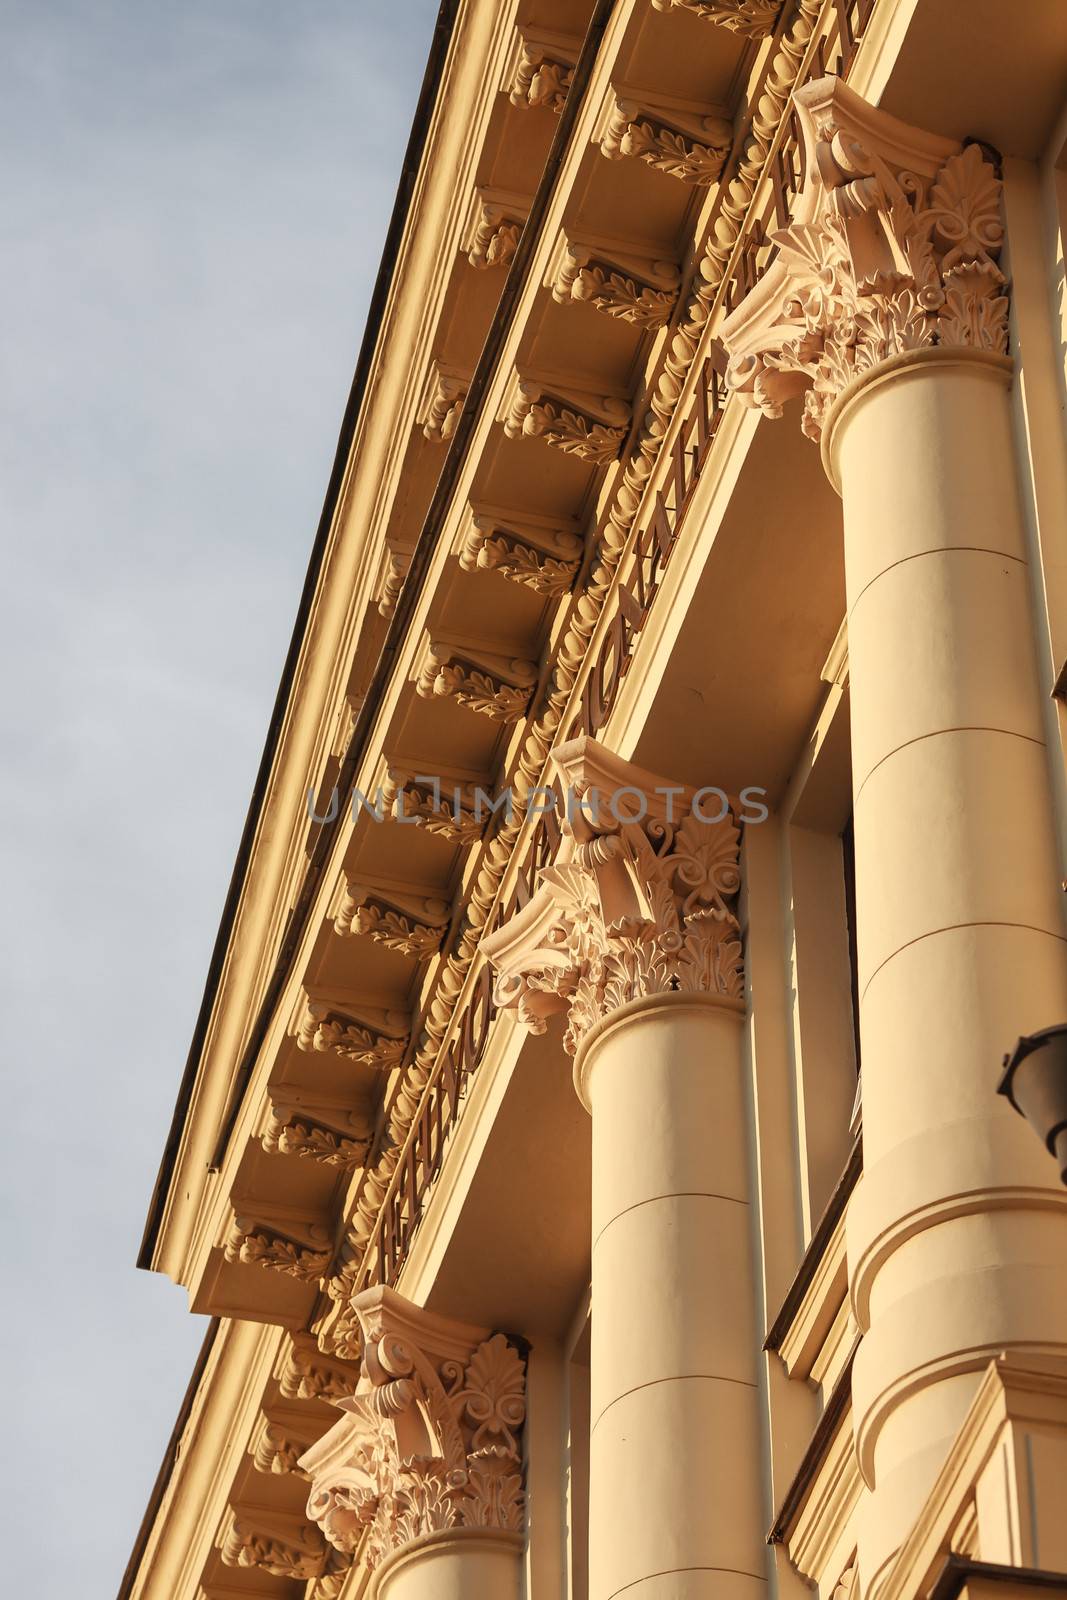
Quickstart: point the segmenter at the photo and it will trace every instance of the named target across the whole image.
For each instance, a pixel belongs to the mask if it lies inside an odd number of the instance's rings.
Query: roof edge
[[[363,403],[393,279],[393,275],[458,14],[460,0],[441,0],[426,66],[402,166],[333,463],[279,685],[210,960],[205,986],[151,1199],[136,1266],[151,1271],[168,1192],[231,937],[244,888],[267,787],[276,756],[308,622]]]

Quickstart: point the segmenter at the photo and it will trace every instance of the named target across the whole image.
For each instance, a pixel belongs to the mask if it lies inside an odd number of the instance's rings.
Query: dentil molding
[[[837,78],[824,78],[800,88],[795,95],[806,155],[805,181],[789,225],[770,233],[777,255],[758,284],[724,322],[720,333],[729,356],[727,384],[748,405],[776,418],[789,398],[804,393],[803,432],[819,441],[831,407],[848,384],[889,358],[932,347],[966,348],[999,356],[1007,353],[1009,301],[997,260],[1004,237],[1000,179],[979,145],[966,146],[919,131],[872,107]]]
[[[524,1359],[502,1334],[450,1322],[407,1303],[391,1289],[380,1288],[357,1295],[352,1304],[363,1336],[362,1374],[355,1396],[339,1404],[345,1415],[300,1458],[299,1467],[312,1478],[307,1513],[337,1552],[360,1556],[370,1569],[424,1535],[465,1527],[519,1533],[524,1521],[521,1433],[526,1414]]]
[[[494,995],[499,1006],[516,1006],[520,1020],[535,1033],[544,1033],[549,1015],[566,1013],[565,1048],[572,1054],[593,1025],[630,1001],[672,992],[709,994],[740,1002],[743,992],[742,948],[735,907],[740,883],[738,826],[730,810],[718,821],[715,809],[700,811],[694,791],[671,784],[620,759],[587,737],[560,746],[552,756],[571,800],[566,829],[571,845],[557,864],[541,869],[536,893],[507,925],[483,938],[481,948],[498,972]],[[598,798],[593,818],[579,802],[594,795]]]

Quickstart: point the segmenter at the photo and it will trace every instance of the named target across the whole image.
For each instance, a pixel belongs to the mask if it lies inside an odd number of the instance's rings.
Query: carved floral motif
[[[536,438],[593,465],[606,465],[615,460],[625,439],[631,415],[628,403],[611,396],[598,398],[594,409],[589,396],[584,403],[575,395],[551,392],[537,382],[519,379],[512,387],[503,417],[505,433],[511,438]]]
[[[326,1230],[317,1224],[301,1230],[305,1237],[294,1237],[296,1228],[291,1232],[271,1223],[236,1215],[224,1245],[224,1256],[227,1262],[264,1267],[306,1283],[316,1283],[324,1274],[329,1264],[332,1252],[327,1246]]]
[[[726,119],[715,115],[699,116],[675,114],[668,119],[668,114],[657,109],[644,107],[629,99],[618,99],[600,141],[602,153],[610,159],[635,158],[681,181],[698,186],[708,186],[719,178],[732,141],[732,126]]]
[[[438,950],[449,919],[449,905],[440,898],[413,894],[405,890],[390,891],[386,885],[375,883],[348,883],[333,920],[334,930],[341,936],[363,935],[399,953],[421,960],[427,959]]]
[[[532,41],[522,46],[509,94],[512,104],[526,108],[546,108],[557,114],[562,112],[573,77],[573,63],[552,57],[542,46]]]
[[[669,321],[677,298],[680,275],[672,263],[651,263],[658,282],[644,280],[638,274],[608,260],[598,259],[591,250],[572,244],[566,249],[551,281],[553,297],[558,303],[584,304],[605,314],[641,327],[652,329],[662,326]]]
[[[383,805],[388,813],[403,814],[405,819],[455,843],[468,845],[481,837],[485,829],[488,812],[484,804],[479,809],[475,785],[420,782],[417,778],[390,768],[383,786]]]
[[[516,721],[527,709],[537,674],[535,663],[525,659],[497,656],[428,638],[416,677],[416,693],[422,698],[452,698],[469,709],[503,723]]]
[[[555,598],[569,592],[581,558],[584,544],[577,534],[565,528],[527,527],[517,518],[504,519],[491,514],[473,511],[456,549],[463,570],[491,570],[540,594]]]
[[[663,11],[684,10],[725,29],[753,39],[761,39],[772,33],[782,6],[782,0],[652,0],[654,8]]]
[[[351,1170],[361,1164],[367,1153],[371,1131],[369,1124],[357,1134],[345,1134],[292,1108],[274,1111],[261,1140],[263,1149],[268,1152],[312,1160],[328,1166]]]
[[[524,1517],[520,1433],[525,1417],[525,1373],[522,1358],[501,1333],[484,1337],[479,1330],[458,1329],[409,1306],[389,1290],[359,1295],[353,1305],[365,1338],[363,1375],[356,1396],[342,1405],[346,1415],[301,1460],[312,1481],[307,1513],[338,1552],[360,1553],[369,1568],[420,1536],[454,1527],[473,1527],[520,1532]]]
[[[567,826],[575,845],[569,860],[540,870],[538,891],[510,924],[483,939],[482,948],[498,970],[495,997],[500,1006],[516,1006],[520,1020],[535,1033],[544,1032],[549,1015],[566,1012],[565,1048],[572,1054],[594,1023],[632,1000],[666,992],[717,994],[738,1001],[743,995],[742,949],[735,905],[740,882],[738,828],[731,812],[716,821],[687,806],[676,822],[662,807],[629,817],[623,805],[599,804],[593,821],[582,808],[573,808]],[[580,740],[558,750],[577,797],[589,794],[592,786],[570,765],[576,752],[583,763],[594,741]],[[656,789],[648,775],[634,771],[630,791],[647,799]],[[625,764],[612,761],[614,771],[625,774]]]
[[[498,207],[486,205],[475,228],[468,252],[468,258],[472,266],[484,270],[494,266],[507,267],[511,263],[522,232],[522,222],[501,213]]]
[[[285,1399],[336,1401],[351,1397],[358,1382],[359,1370],[357,1365],[325,1354],[320,1349],[314,1336],[302,1330],[289,1335],[289,1343],[280,1360],[277,1373],[280,1392]]]
[[[431,367],[426,395],[422,407],[422,430],[425,438],[431,442],[442,443],[450,440],[462,410],[469,386],[469,379],[451,369],[435,362]]]
[[[404,1027],[404,1020],[399,1013],[380,1013],[373,1018],[356,1012],[343,1002],[335,1002],[328,998],[308,995],[303,1015],[296,1030],[297,1043],[304,1051],[333,1052],[357,1064],[385,1071],[398,1064],[403,1059],[409,1036]]]
[[[1003,239],[999,179],[977,144],[944,155],[943,144],[915,134],[916,151],[901,151],[899,125],[886,118],[885,154],[879,148],[880,117],[841,84],[821,79],[796,95],[814,146],[800,218],[770,234],[779,256],[761,284],[724,324],[723,339],[731,356],[726,380],[746,404],[778,418],[787,399],[804,392],[803,432],[818,441],[830,407],[851,380],[894,355],[935,346],[961,346],[1002,355],[1007,351],[1009,305],[997,259]]]

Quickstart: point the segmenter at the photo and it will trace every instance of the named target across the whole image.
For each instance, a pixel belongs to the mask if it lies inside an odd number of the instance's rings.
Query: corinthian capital
[[[819,440],[830,408],[849,382],[892,356],[927,347],[967,347],[996,354],[1006,353],[1008,300],[997,260],[1003,239],[1000,180],[977,144],[966,146],[917,130],[870,106],[837,78],[824,78],[799,89],[795,97],[804,135],[806,171],[790,224],[769,234],[778,253],[759,283],[725,321],[720,332],[730,358],[726,382],[749,405],[777,418],[789,397],[805,393],[803,432]]]
[[[496,1000],[500,1006],[516,1006],[521,1021],[535,1032],[543,1032],[552,1013],[567,1013],[564,1047],[572,1054],[593,1024],[629,1001],[668,992],[708,993],[739,1002],[743,992],[742,952],[735,904],[740,883],[738,826],[726,797],[719,790],[697,791],[673,784],[631,765],[584,737],[561,746],[553,756],[567,797],[567,844],[558,863],[540,871],[537,892],[511,922],[482,940],[482,949],[497,969]]]
[[[523,1359],[503,1334],[445,1320],[408,1303],[387,1287],[358,1294],[352,1303],[365,1341],[361,1376],[354,1397],[339,1402],[345,1416],[300,1458],[299,1467],[312,1478],[307,1514],[337,1551],[361,1555],[370,1568],[422,1535],[459,1527],[521,1533],[524,1515],[520,1437],[525,1417],[525,1369]]]

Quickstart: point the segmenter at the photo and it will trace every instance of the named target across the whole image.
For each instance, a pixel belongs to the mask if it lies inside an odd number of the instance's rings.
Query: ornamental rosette
[[[963,146],[919,132],[872,108],[837,79],[822,79],[795,94],[807,152],[806,180],[789,225],[768,234],[777,251],[762,279],[723,324],[722,338],[730,358],[725,381],[745,404],[778,418],[787,399],[804,394],[803,432],[820,440],[830,408],[851,381],[894,356],[921,349],[963,347],[998,355],[1007,352],[1009,302],[998,258],[1004,235],[999,177],[979,144]]]
[[[509,924],[481,941],[483,950],[497,970],[496,1004],[515,1007],[520,1020],[534,1033],[543,1033],[552,1014],[565,1013],[564,1047],[572,1055],[593,1025],[630,1001],[671,992],[710,994],[739,1003],[743,997],[743,957],[735,902],[740,887],[739,826],[725,805],[712,815],[694,803],[693,793],[632,768],[584,738],[561,748],[556,755],[573,800],[568,827],[571,843],[568,858],[540,871],[537,892]],[[624,793],[641,801],[628,809],[619,803]],[[584,809],[595,790],[595,818]],[[682,797],[668,805],[654,796]]]

